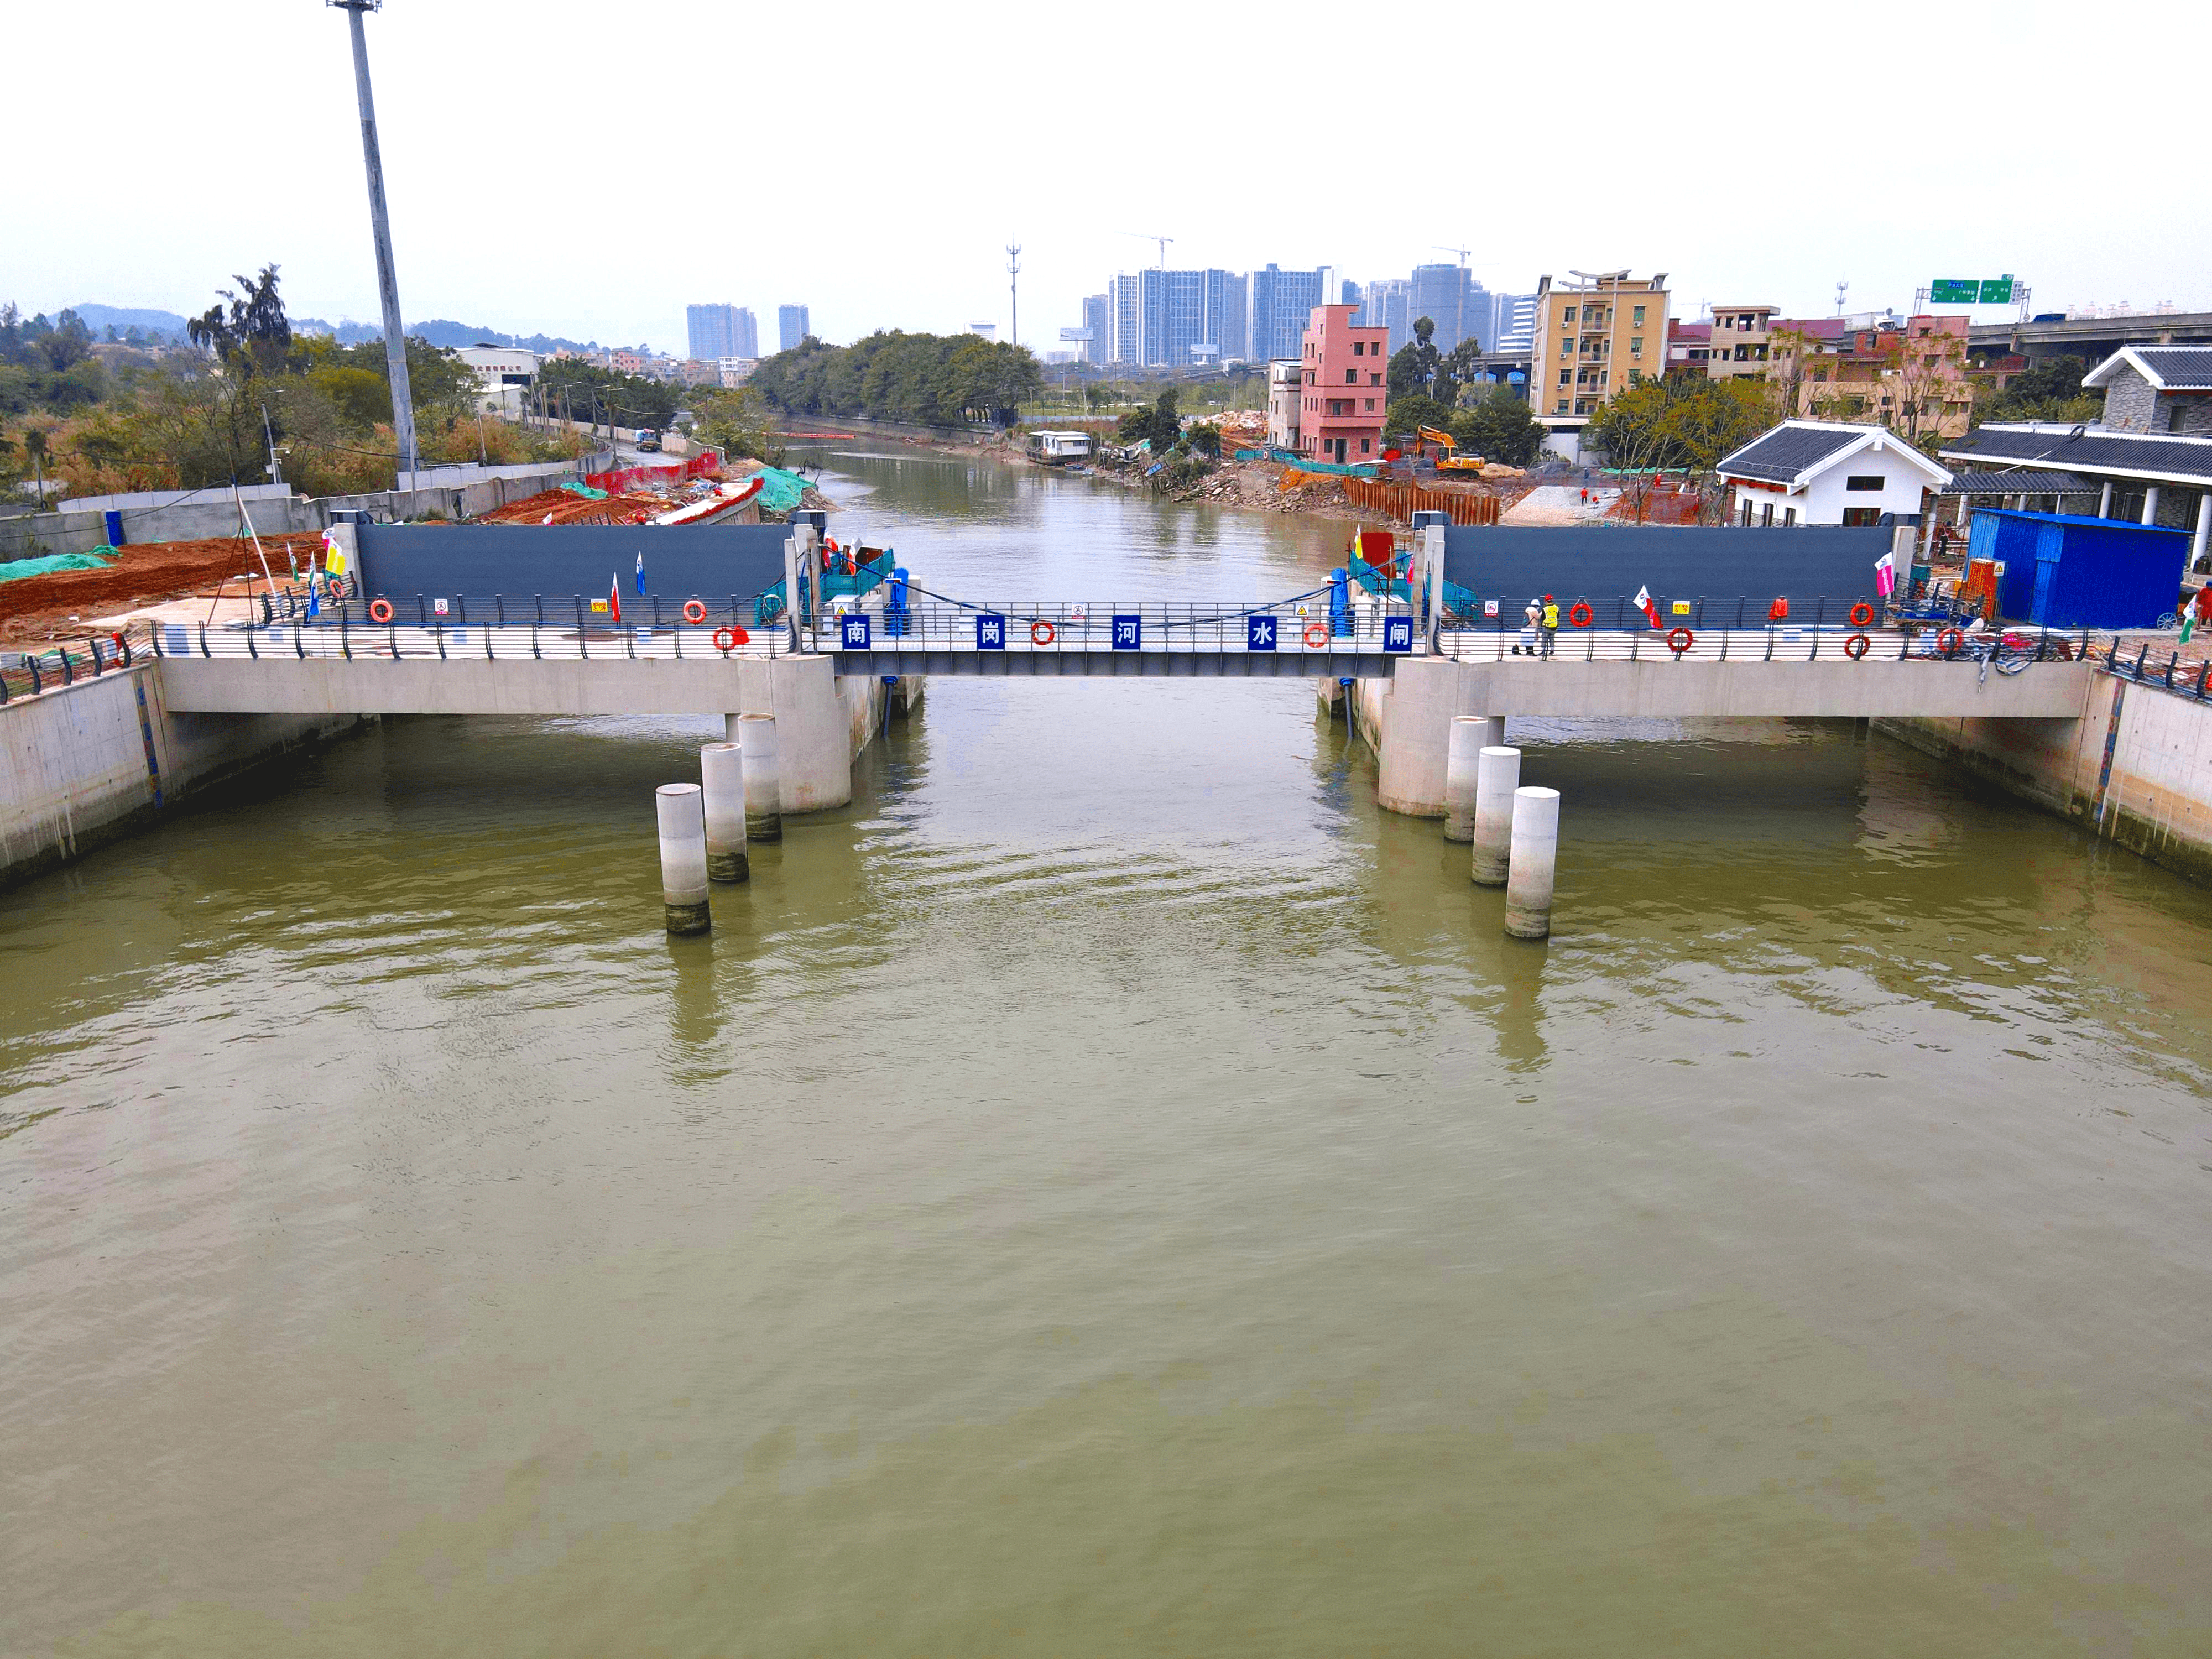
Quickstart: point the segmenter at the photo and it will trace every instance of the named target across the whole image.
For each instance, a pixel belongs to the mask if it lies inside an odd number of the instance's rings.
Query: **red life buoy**
[[[1777,597],[1770,605],[1768,618],[1770,622],[1787,621],[1790,612],[1789,599],[1785,597]]]
[[[695,599],[685,602],[683,607],[683,617],[688,623],[697,625],[703,623],[707,615],[706,608],[702,601]]]
[[[1303,638],[1304,645],[1309,648],[1320,648],[1328,643],[1329,637],[1328,630],[1323,624],[1314,623],[1309,624],[1304,630]]]
[[[1039,620],[1033,623],[1030,629],[1030,635],[1033,644],[1039,647],[1052,644],[1056,632],[1053,623],[1048,621]]]
[[[1940,630],[1936,640],[1936,650],[1947,655],[1955,652],[1963,643],[1963,635],[1960,630],[1954,627]]]
[[[1571,625],[1576,628],[1590,628],[1594,623],[1594,611],[1587,601],[1577,601],[1570,610],[1569,619]]]
[[[390,623],[393,614],[392,607],[387,599],[380,597],[371,602],[368,611],[371,620],[379,623]]]
[[[1694,642],[1694,635],[1688,627],[1678,625],[1671,629],[1667,637],[1667,645],[1678,657],[1691,648]]]
[[[746,643],[750,636],[742,628],[723,627],[716,629],[712,638],[714,647],[726,653],[737,646]]]
[[[1848,658],[1855,661],[1864,658],[1870,648],[1871,641],[1866,634],[1860,633],[1850,635],[1843,647]]]
[[[1873,623],[1875,614],[1871,606],[1863,601],[1854,605],[1850,613],[1850,621],[1855,628],[1866,628]]]

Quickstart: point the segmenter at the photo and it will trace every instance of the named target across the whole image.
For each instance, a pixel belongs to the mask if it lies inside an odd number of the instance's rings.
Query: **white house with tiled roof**
[[[1923,513],[1924,498],[1949,483],[1949,471],[1885,428],[1856,423],[1792,418],[1781,423],[1719,461],[1715,471],[1733,486],[1732,518],[1741,526],[1875,525],[1887,514],[1902,518]]]

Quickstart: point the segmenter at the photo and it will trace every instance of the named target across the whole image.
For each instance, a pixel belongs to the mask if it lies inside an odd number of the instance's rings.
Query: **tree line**
[[[945,336],[881,330],[847,347],[830,345],[810,335],[799,346],[763,360],[749,382],[772,407],[791,415],[855,416],[951,428],[987,422],[1007,428],[1016,423],[1019,403],[1040,391],[1043,379],[1035,358],[1024,347],[968,335]]]
[[[218,301],[187,324],[190,349],[152,353],[102,342],[98,357],[88,330],[70,313],[24,323],[12,305],[0,311],[0,484],[36,475],[63,479],[72,494],[265,481],[272,449],[285,481],[312,495],[347,494],[391,488],[398,465],[387,357],[380,338],[345,346],[329,335],[295,333],[283,300],[278,267],[274,263],[219,291]],[[478,380],[453,351],[410,337],[405,351],[423,461],[484,460],[498,463],[554,458],[582,447],[582,440],[549,436],[477,416]]]

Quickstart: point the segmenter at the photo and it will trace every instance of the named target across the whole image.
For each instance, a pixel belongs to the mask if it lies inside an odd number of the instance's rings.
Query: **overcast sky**
[[[1929,277],[2020,275],[2042,311],[2116,300],[2212,307],[2212,222],[2185,108],[2148,102],[2104,72],[2155,40],[2189,58],[2212,35],[2197,3],[1784,6],[1694,1],[1670,7],[1252,6],[804,5],[749,9],[392,0],[367,19],[404,314],[684,351],[685,302],[725,300],[754,308],[770,349],[778,302],[808,301],[817,333],[842,341],[880,326],[945,331],[1008,313],[1005,243],[1022,243],[1020,337],[1045,349],[1111,272],[1153,263],[1164,232],[1170,265],[1334,264],[1355,279],[1397,275],[1460,244],[1487,286],[1521,289],[1571,268],[1670,271],[1680,315],[1706,301],[1773,302],[1796,314],[1831,314],[1836,280],[1849,278],[1850,308],[1905,307]],[[0,113],[0,294],[33,313],[83,301],[198,311],[231,274],[276,260],[295,315],[378,316],[345,16],[315,0],[93,0],[10,12],[8,89]]]

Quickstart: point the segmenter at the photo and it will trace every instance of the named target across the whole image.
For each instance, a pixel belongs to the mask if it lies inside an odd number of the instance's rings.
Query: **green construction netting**
[[[559,488],[584,498],[596,501],[606,499],[610,492],[573,481],[562,483]]]
[[[0,563],[0,582],[21,579],[59,572],[103,569],[108,567],[116,555],[116,550],[105,544],[92,552],[64,554]]]
[[[789,512],[800,505],[806,487],[805,481],[798,474],[771,466],[763,466],[759,474],[764,478],[759,503],[764,509],[778,512]]]

